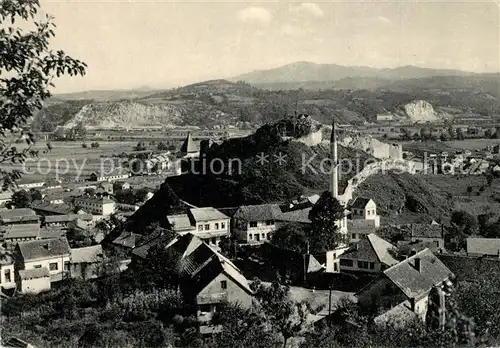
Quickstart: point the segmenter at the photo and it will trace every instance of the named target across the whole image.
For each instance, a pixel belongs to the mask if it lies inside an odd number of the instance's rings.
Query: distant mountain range
[[[237,81],[244,81],[248,83],[256,85],[263,84],[308,82],[329,81],[338,81],[343,79],[358,78],[372,78],[390,80],[395,80],[425,78],[436,76],[473,76],[478,74],[458,70],[436,69],[431,69],[412,66],[405,66],[394,68],[387,68],[381,69],[366,67],[351,67],[334,64],[319,64],[308,62],[298,62],[271,69],[254,71],[234,77],[230,80]]]

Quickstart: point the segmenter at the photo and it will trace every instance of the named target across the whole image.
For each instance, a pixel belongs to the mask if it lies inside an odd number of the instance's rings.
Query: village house
[[[69,195],[64,192],[65,191],[59,190],[51,190],[42,194],[42,200],[43,202],[47,202],[51,204],[62,204],[64,203],[64,199]]]
[[[264,204],[260,205],[240,206],[232,218],[232,232],[240,242],[253,244],[254,243],[263,243],[263,242],[271,239],[272,232],[276,231],[276,218],[282,214],[280,207],[276,204]]]
[[[23,190],[36,189],[43,188],[45,181],[41,181],[36,179],[25,178],[21,178],[18,182],[17,180],[17,186],[19,190]]]
[[[350,242],[353,243],[357,242],[361,240],[371,233],[375,233],[377,229],[376,220],[351,219],[347,219],[347,227],[349,234]]]
[[[70,264],[69,273],[71,278],[88,279],[96,278],[99,274],[99,266],[102,261],[104,257],[103,249],[101,245],[96,245],[92,246],[78,248],[72,248],[70,251]]]
[[[10,289],[16,286],[14,276],[14,260],[12,256],[4,251],[1,252],[0,259],[0,287],[6,289]]]
[[[390,311],[392,315],[385,315],[385,318],[393,317],[402,312],[411,314],[425,322],[429,306],[429,297],[437,294],[440,300],[439,308],[445,308],[444,300],[445,296],[443,291],[445,287],[451,284],[450,279],[454,275],[429,249],[425,249],[385,270],[381,275],[359,291],[356,295],[360,306],[366,310],[378,313],[382,312],[381,316]]]
[[[494,238],[467,238],[466,243],[466,250],[468,256],[487,256],[500,257],[500,239]]]
[[[120,190],[127,190],[131,188],[131,186],[128,182],[124,181],[115,181],[113,184],[113,189],[117,191]]]
[[[189,209],[187,214],[170,215],[166,217],[172,227],[172,230],[181,235],[191,233],[217,248],[222,237],[229,236],[230,222],[230,218],[216,209],[211,207],[204,207],[202,208],[193,208]]]
[[[350,215],[351,219],[356,220],[371,220],[374,224],[377,229],[380,225],[380,217],[377,213],[377,208],[376,204],[372,199],[368,198],[360,197],[356,197],[353,202],[349,204],[349,209],[351,213]]]
[[[14,255],[16,271],[46,268],[49,272],[51,281],[57,281],[62,279],[65,274],[69,271],[70,261],[70,249],[67,239],[58,239],[36,240],[24,242],[19,242],[16,247]]]
[[[429,242],[434,244],[436,250],[444,250],[444,226],[441,224],[429,224],[410,224],[410,240],[413,242],[421,241],[422,242]]]
[[[129,178],[130,177],[130,173],[126,172],[124,168],[119,168],[115,170],[114,170],[109,173],[101,173],[95,172],[91,173],[89,177],[89,181],[96,182],[110,181],[125,180]]]
[[[30,224],[8,225],[2,227],[2,236],[7,245],[11,245],[17,243],[17,242],[33,240],[40,238],[40,225],[37,223]]]
[[[112,195],[114,191],[113,188],[113,183],[109,182],[102,182],[97,185],[96,192],[94,193],[104,195],[102,194]]]
[[[86,196],[82,196],[74,199],[74,205],[79,208],[80,208],[89,213],[97,215],[108,216],[115,212],[115,203],[112,199],[105,197]]]
[[[17,285],[17,290],[25,294],[37,294],[51,289],[51,278],[49,269],[46,267],[40,267],[42,268],[37,268],[22,270],[18,270]]]
[[[59,215],[55,215],[47,216],[43,218],[43,225],[50,227],[56,226],[67,227],[69,223],[77,219],[81,220],[86,223],[90,226],[93,222],[93,218],[92,214],[88,214],[75,214]]]
[[[42,187],[44,189],[50,190],[57,189],[62,189],[61,182],[60,180],[54,179],[50,179],[46,181],[45,181]]]
[[[0,211],[0,224],[3,225],[20,224],[24,224],[39,223],[39,216],[37,216],[34,210],[27,208],[18,208],[16,209],[11,209]]]
[[[172,239],[165,247],[173,265],[178,265],[178,276],[180,280],[179,287],[186,303],[193,305],[197,310],[197,318],[203,323],[209,322],[213,313],[217,311],[217,307],[227,302],[238,304],[244,308],[250,308],[252,304],[252,297],[253,293],[246,278],[242,274],[240,270],[228,259],[213,248],[191,233]],[[142,259],[142,262],[147,262],[148,256],[147,249],[160,240],[158,239],[139,252],[134,254]]]
[[[0,192],[0,208],[3,207],[5,207],[7,203],[11,201],[12,196],[13,192],[11,190],[7,190],[3,192]]]
[[[348,271],[371,273],[379,273],[399,262],[394,256],[396,249],[396,247],[373,233],[371,233],[362,239],[340,256],[340,272]]]

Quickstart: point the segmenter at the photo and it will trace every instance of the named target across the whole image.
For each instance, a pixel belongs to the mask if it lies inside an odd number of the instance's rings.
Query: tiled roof
[[[40,226],[37,222],[33,224],[21,224],[9,225],[4,227],[4,239],[28,238],[35,238],[39,236],[40,230]]]
[[[57,226],[52,226],[50,227],[44,227],[40,229],[40,231],[39,235],[40,239],[45,239],[62,238],[66,236],[66,228]]]
[[[68,222],[78,219],[85,221],[92,221],[93,218],[91,214],[69,214],[65,215],[58,215],[46,216],[45,218],[45,222],[47,223]]]
[[[149,236],[144,238],[139,245],[136,242],[136,247],[132,249],[132,254],[139,257],[143,259],[147,259],[150,248],[160,243],[166,242],[167,243],[171,241],[172,239],[171,235],[167,234],[156,234],[153,236]]]
[[[276,219],[276,220],[288,222],[290,222],[311,223],[311,221],[309,218],[309,213],[311,209],[312,208],[304,208],[306,209],[295,210],[286,212],[279,215]]]
[[[375,222],[377,222],[374,220],[368,219],[348,219],[347,222],[347,227],[348,231],[352,233],[373,232],[377,229]]]
[[[59,239],[35,240],[33,241],[19,242],[18,247],[25,262],[27,261],[50,258],[59,257],[63,255],[70,255],[70,248],[68,243],[66,239]]]
[[[493,258],[483,257],[473,257],[460,255],[442,254],[438,254],[438,258],[456,275],[457,281],[462,281],[462,280],[474,282],[483,279],[500,278],[500,259],[497,257]]]
[[[195,221],[198,222],[208,221],[215,220],[229,219],[229,217],[212,207],[204,207],[202,208],[193,208],[189,209],[190,214]]]
[[[467,253],[473,255],[481,255],[496,256],[500,255],[500,239],[492,238],[467,238],[466,243],[467,241]]]
[[[115,202],[111,199],[106,197],[83,196],[75,198],[75,204],[78,204],[78,202],[83,202],[99,204],[113,203]]]
[[[349,207],[352,208],[360,209],[364,209],[369,202],[370,200],[370,198],[358,197],[356,197]]]
[[[137,234],[130,232],[125,231],[120,234],[120,236],[115,239],[112,243],[118,245],[125,247],[132,248],[136,247],[136,246],[142,237],[142,235]]]
[[[180,231],[191,230],[194,228],[187,214],[179,214],[177,215],[169,215],[168,214],[167,219],[170,224],[175,231]]]
[[[38,201],[36,201],[32,203],[32,209],[34,210],[38,210],[59,215],[71,214],[74,210],[74,206],[73,206],[69,204],[52,204],[48,202]]]
[[[405,301],[400,304],[396,306],[374,318],[374,323],[383,326],[388,324],[390,325],[394,325],[398,327],[404,327],[404,326],[417,318],[417,316],[411,309],[409,301]]]
[[[392,266],[398,263],[398,262],[391,254],[388,250],[395,249],[395,246],[381,238],[372,232],[367,237],[362,239],[351,249],[340,256],[341,259],[348,259],[368,261],[376,262],[380,262],[388,266]]]
[[[410,241],[404,240],[402,241],[398,241],[397,244],[400,253],[404,255],[411,255],[412,251],[418,252],[423,250],[427,248],[431,250],[434,254],[435,253],[441,252],[436,244],[432,241]]]
[[[35,279],[46,277],[50,277],[50,275],[49,271],[47,267],[43,267],[41,268],[36,268],[32,269],[22,270],[19,271],[19,275],[22,280]]]
[[[244,220],[249,222],[258,221],[275,220],[282,213],[281,210],[277,204],[264,204],[260,205],[255,205],[241,206],[237,211],[233,217]]]
[[[385,276],[391,280],[408,298],[415,298],[422,294],[431,290],[433,286],[442,282],[450,278],[454,274],[428,249],[426,249],[384,271]],[[420,259],[420,272],[416,268],[416,259]]]
[[[0,211],[0,221],[7,223],[26,221],[36,221],[39,219],[35,212],[31,209],[27,208],[20,208],[18,209],[9,209]]]
[[[442,238],[443,229],[442,225],[428,224],[412,224],[410,225],[411,231],[411,237],[414,238]]]
[[[92,246],[85,247],[72,249],[70,251],[70,259],[71,263],[93,263],[97,262],[101,260],[103,256],[103,250],[101,245],[96,245]]]

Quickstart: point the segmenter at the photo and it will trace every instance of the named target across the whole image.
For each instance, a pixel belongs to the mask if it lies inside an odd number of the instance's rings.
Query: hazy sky
[[[265,2],[221,1],[217,2],[149,0],[111,1],[42,0],[43,10],[55,16],[57,28],[53,45],[88,63],[88,74],[83,78],[64,78],[57,81],[57,93],[95,89],[150,87],[169,87],[208,79],[229,77],[253,70],[270,68],[298,61],[379,67],[394,67],[404,65],[416,65],[424,67],[459,69],[478,72],[499,72],[499,6],[494,2],[438,2],[434,1],[404,2],[375,1],[302,3],[298,2]]]

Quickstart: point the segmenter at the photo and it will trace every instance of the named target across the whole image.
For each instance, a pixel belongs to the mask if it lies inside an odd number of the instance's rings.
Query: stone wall
[[[343,146],[357,149],[366,152],[374,157],[378,159],[394,159],[398,160],[403,159],[403,153],[402,146],[397,144],[388,144],[380,141],[368,135],[363,135],[355,133],[350,132],[342,134],[339,138],[339,144]]]
[[[299,142],[300,142],[308,146],[316,146],[318,145],[322,142],[323,134],[321,127],[320,129],[314,132],[309,133],[309,134],[296,139],[292,139],[292,141]]]

